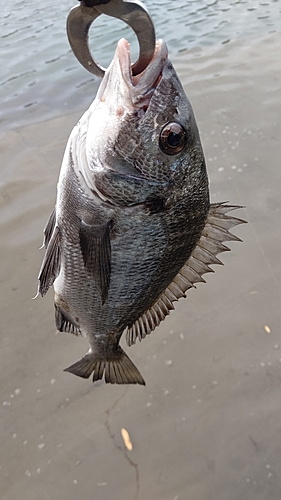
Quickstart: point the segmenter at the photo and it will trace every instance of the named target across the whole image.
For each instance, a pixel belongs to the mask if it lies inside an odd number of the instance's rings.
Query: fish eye
[[[187,135],[185,130],[179,123],[175,122],[169,122],[162,128],[159,139],[159,145],[161,149],[164,153],[169,155],[173,155],[177,154],[182,151],[186,144],[187,140]]]

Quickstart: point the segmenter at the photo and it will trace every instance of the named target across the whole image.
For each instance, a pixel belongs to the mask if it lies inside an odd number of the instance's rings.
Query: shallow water
[[[84,354],[88,343],[67,334],[55,334],[52,291],[43,299],[30,300],[36,294],[37,274],[42,258],[42,229],[54,204],[56,182],[64,147],[71,129],[82,113],[85,102],[78,95],[80,110],[74,112],[60,104],[60,116],[47,120],[48,115],[56,116],[57,109],[41,104],[23,108],[24,92],[18,98],[19,125],[30,118],[31,124],[11,130],[2,129],[1,152],[0,219],[1,236],[0,257],[1,294],[0,408],[1,430],[0,468],[1,500],[59,500],[63,499],[182,500],[280,500],[281,483],[280,418],[281,407],[280,256],[280,163],[281,31],[268,35],[265,30],[262,36],[241,37],[225,45],[214,40],[204,47],[195,46],[188,52],[174,52],[172,58],[193,106],[201,133],[211,184],[212,201],[228,200],[248,207],[236,215],[246,218],[249,223],[234,230],[245,242],[231,244],[232,251],[221,256],[226,267],[216,267],[215,275],[207,275],[207,282],[188,292],[188,298],[179,302],[174,312],[144,342],[126,350],[144,375],[147,387],[123,387],[96,385],[63,372],[63,368]],[[123,426],[129,431],[133,445],[133,452],[126,451],[120,432]],[[24,114],[37,107],[43,114]]]
[[[84,69],[75,59],[68,44],[65,28],[65,24],[68,12],[75,2],[71,0],[63,0],[59,2],[52,0],[41,4],[34,0],[20,0],[16,2],[6,2],[1,8],[0,31],[1,64],[0,81],[0,131],[44,120],[88,106],[95,94],[99,81]],[[183,51],[225,44],[238,39],[246,40],[250,36],[259,36],[279,29],[281,18],[281,0],[249,0],[239,1],[217,0],[213,1],[199,0],[179,0],[175,1],[149,0],[146,3],[155,24],[157,37],[164,38],[169,48],[171,59]],[[127,37],[132,44],[133,58],[137,57],[137,43],[131,30],[120,21],[101,16],[94,24],[90,32],[91,46],[96,59],[104,65],[109,64],[115,49],[116,43],[122,36]]]

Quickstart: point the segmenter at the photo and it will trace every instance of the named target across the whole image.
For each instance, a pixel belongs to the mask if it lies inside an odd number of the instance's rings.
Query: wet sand
[[[69,132],[82,113],[66,116],[44,123],[8,132],[1,141],[1,280],[1,298],[2,310],[0,366],[1,370],[1,449],[0,454],[1,500],[117,499],[128,500],[279,500],[281,489],[281,418],[280,245],[281,241],[280,220],[280,65],[281,35],[276,33],[257,41],[234,42],[200,54],[195,50],[174,61],[194,109],[200,129],[210,177],[212,201],[228,201],[248,207],[235,213],[250,222],[234,230],[245,242],[231,244],[232,251],[221,255],[225,266],[216,266],[214,274],[206,276],[207,284],[198,285],[157,330],[141,343],[127,350],[147,381],[147,387],[95,385],[61,370],[86,353],[87,341],[67,334],[55,334],[52,290],[43,299],[30,300],[36,293],[38,271],[44,252],[39,250],[43,228],[55,201],[55,189],[62,156]],[[122,426],[129,431],[134,451],[126,451],[120,432]]]

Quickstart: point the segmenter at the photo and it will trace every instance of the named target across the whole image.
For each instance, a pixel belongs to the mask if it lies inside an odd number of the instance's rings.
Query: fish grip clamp
[[[103,14],[120,19],[130,26],[136,34],[139,45],[139,56],[136,62],[132,66],[132,71],[133,75],[140,74],[146,68],[153,57],[155,50],[156,39],[154,25],[145,6],[138,0],[80,0],[80,4],[71,9],[67,19],[67,33],[69,42],[73,52],[80,63],[90,72],[99,77],[103,77],[105,73],[105,69],[94,59],[91,53],[88,42],[88,33],[91,25],[97,17]]]

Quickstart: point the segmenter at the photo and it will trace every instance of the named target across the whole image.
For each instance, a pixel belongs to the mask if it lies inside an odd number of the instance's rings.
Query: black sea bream
[[[195,282],[204,281],[201,275],[212,270],[208,265],[221,263],[215,255],[229,249],[221,243],[228,240],[239,240],[227,230],[243,221],[225,214],[235,208],[222,203],[210,204],[207,173],[200,138],[192,109],[174,69],[167,57],[167,48],[163,41],[158,42],[153,60],[141,75],[131,76],[129,43],[123,38],[118,44],[114,58],[102,81],[95,100],[72,131],[66,148],[58,184],[56,206],[45,229],[46,252],[39,275],[39,292],[43,297],[53,283],[55,292],[55,314],[57,330],[86,336],[91,348],[84,357],[65,370],[87,379],[93,372],[93,381],[101,379],[104,373],[106,382],[122,384],[133,383],[145,384],[140,372],[119,345],[121,336],[125,330],[128,346],[142,339],[156,327],[174,307],[173,302],[178,300]]]

